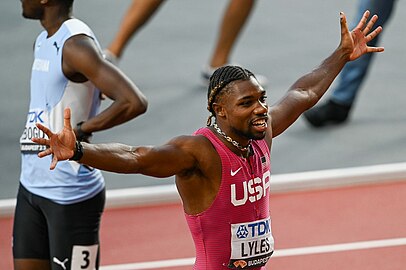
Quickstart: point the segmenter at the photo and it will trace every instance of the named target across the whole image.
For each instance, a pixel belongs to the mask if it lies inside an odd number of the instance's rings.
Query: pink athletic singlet
[[[221,184],[216,198],[211,206],[201,214],[191,215],[185,214],[196,248],[196,261],[193,269],[205,270],[234,269],[265,269],[265,265],[274,251],[274,241],[272,235],[269,209],[270,177],[270,152],[265,140],[252,141],[252,146],[255,154],[246,159],[238,156],[234,153],[208,128],[202,128],[193,133],[197,135],[202,134],[209,139],[215,148],[221,159],[222,171]]]

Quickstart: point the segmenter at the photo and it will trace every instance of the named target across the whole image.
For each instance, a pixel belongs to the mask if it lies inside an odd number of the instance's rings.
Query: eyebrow
[[[237,99],[242,101],[244,100],[248,100],[256,97],[253,96],[255,95],[248,95],[250,96],[245,96],[239,99]],[[266,90],[262,90],[260,94],[261,94],[261,96],[267,95],[266,94]]]

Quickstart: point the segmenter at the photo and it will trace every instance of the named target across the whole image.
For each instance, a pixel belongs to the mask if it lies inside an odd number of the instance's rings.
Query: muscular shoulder
[[[192,136],[180,136],[172,139],[169,143],[181,150],[184,154],[189,155],[195,160],[195,165],[193,170],[199,170],[201,173],[206,174],[205,172],[212,166],[216,163],[220,162],[218,155],[214,147],[211,143],[205,136],[201,135],[196,135]]]
[[[185,135],[183,136],[179,136],[171,140],[169,143],[181,149],[184,151],[189,153],[197,158],[206,154],[210,152],[215,151],[214,147],[208,139],[202,135],[187,136]]]
[[[85,77],[93,72],[97,72],[97,68],[102,61],[102,57],[101,52],[95,43],[94,39],[84,34],[80,34],[71,37],[68,39],[66,41],[63,48],[63,69],[65,74],[68,78],[78,76],[79,74]],[[77,81],[74,78],[73,81]]]
[[[182,199],[185,212],[189,214],[195,214],[200,213],[208,208],[213,202],[219,189],[221,181],[221,162],[220,158],[211,142],[204,135],[202,135],[179,137],[175,139],[175,143],[181,144],[183,149],[186,149],[187,152],[194,156],[195,164],[189,170],[185,170],[181,173],[177,174],[176,182],[179,193]]]

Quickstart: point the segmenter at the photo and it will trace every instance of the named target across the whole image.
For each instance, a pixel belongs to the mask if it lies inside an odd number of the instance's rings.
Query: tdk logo
[[[28,114],[28,122],[31,123],[38,123],[36,122],[44,123],[43,119],[41,118],[43,113],[45,112],[43,111],[38,112],[36,111],[30,111]]]
[[[248,236],[248,231],[246,226],[244,225],[240,225],[236,233],[237,238],[241,239],[249,237]]]
[[[249,224],[247,225],[249,228],[251,232],[251,237],[261,236],[267,234],[271,232],[270,223],[270,221],[268,220],[264,220],[259,222]]]
[[[260,237],[267,234],[271,232],[270,220],[262,220],[262,221],[246,224],[240,225],[237,230],[236,235],[238,239],[244,239],[249,237],[252,238],[256,237]]]

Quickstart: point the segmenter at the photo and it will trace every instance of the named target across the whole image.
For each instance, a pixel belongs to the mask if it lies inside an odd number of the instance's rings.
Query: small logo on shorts
[[[62,263],[58,258],[54,257],[53,258],[53,262],[59,265],[65,270],[67,270],[66,266],[64,265],[68,262],[68,258],[66,258]]]

